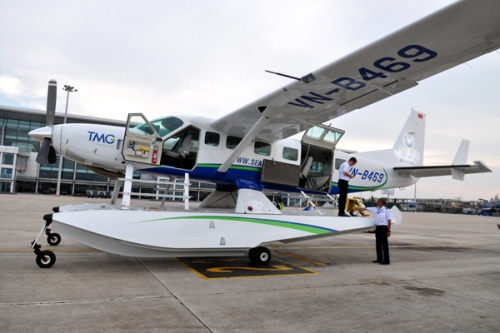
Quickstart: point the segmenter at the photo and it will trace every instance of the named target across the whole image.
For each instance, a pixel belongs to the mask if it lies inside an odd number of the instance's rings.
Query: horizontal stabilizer
[[[463,180],[463,176],[466,174],[470,174],[492,172],[483,162],[479,161],[474,161],[474,165],[457,165],[435,166],[404,167],[395,167],[392,169],[396,171],[402,175],[410,175],[419,178],[427,177],[444,176],[452,175],[454,179]]]
[[[461,170],[454,168],[451,169],[453,179],[462,181],[464,180],[465,172]]]

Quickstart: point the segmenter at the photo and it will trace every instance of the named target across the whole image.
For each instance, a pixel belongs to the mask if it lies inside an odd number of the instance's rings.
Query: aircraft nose
[[[45,126],[47,127],[39,128],[29,132],[28,135],[34,139],[43,142],[44,140],[44,138],[52,138],[52,133],[53,127],[49,126]]]

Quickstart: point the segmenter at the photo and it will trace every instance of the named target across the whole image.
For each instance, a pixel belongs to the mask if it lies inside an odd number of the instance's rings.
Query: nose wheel
[[[53,266],[56,260],[56,257],[54,253],[50,251],[42,251],[40,250],[41,246],[37,244],[35,244],[34,253],[35,251],[36,257],[36,261],[37,265],[41,268],[49,268]]]
[[[270,262],[271,258],[271,253],[269,249],[265,247],[257,247],[249,250],[248,255],[249,258],[252,263],[258,265],[266,265]]]

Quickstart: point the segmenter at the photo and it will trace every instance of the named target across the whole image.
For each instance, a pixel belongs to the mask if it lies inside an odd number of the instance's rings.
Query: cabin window
[[[294,148],[284,147],[283,150],[283,156],[282,154],[283,159],[294,161],[297,161],[298,159],[298,150]]]
[[[254,153],[259,155],[266,156],[270,156],[271,152],[271,144],[256,141],[254,147]]]
[[[338,170],[339,170],[341,164],[345,162],[347,160],[341,159],[335,159],[335,169]]]
[[[170,117],[159,118],[152,121],[150,123],[158,134],[163,137],[183,126],[183,122],[180,118],[170,116]],[[135,124],[134,130],[135,132],[142,131],[143,133],[152,135],[153,132],[147,123],[143,121],[137,121],[135,122],[131,121],[130,125],[134,126]],[[135,117],[131,119],[134,119],[139,117]],[[138,133],[142,134],[141,132]]]
[[[325,142],[332,143],[337,143],[340,139],[343,134],[343,133],[330,130],[324,137],[323,139]]]
[[[196,164],[197,155],[199,147],[200,130],[192,126],[188,126],[188,127],[166,139],[163,144],[163,148],[160,164],[187,170],[190,170],[194,168]]]
[[[233,150],[237,147],[240,142],[241,142],[242,138],[235,137],[233,136],[229,136],[227,137],[226,146],[227,148]]]
[[[215,147],[219,146],[220,138],[220,134],[212,132],[206,132],[205,137],[205,144],[209,146],[213,146]]]

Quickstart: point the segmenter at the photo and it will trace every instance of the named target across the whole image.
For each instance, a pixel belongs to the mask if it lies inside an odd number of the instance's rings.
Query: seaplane
[[[45,224],[31,246],[35,253],[38,266],[44,268],[54,265],[56,258],[52,251],[42,250],[37,241],[45,231],[49,245],[57,245],[61,239],[59,233],[91,247],[114,254],[138,257],[192,257],[247,256],[252,263],[264,265],[271,261],[271,252],[266,246],[273,242],[289,243],[365,231],[374,228],[374,218],[357,216],[349,218],[319,215],[317,211],[280,211],[266,195],[265,191],[286,192],[301,192],[307,195],[337,195],[338,166],[353,155],[359,162],[350,170],[354,177],[349,184],[349,192],[407,187],[414,184],[422,177],[451,175],[454,179],[463,180],[465,174],[492,172],[481,160],[467,165],[468,140],[461,143],[454,161],[449,165],[423,166],[425,113],[412,111],[392,149],[354,154],[335,148],[345,131],[324,124],[336,118],[416,86],[427,78],[500,48],[500,1],[486,0],[480,2],[464,0],[456,2],[326,66],[300,77],[272,72],[291,80],[287,85],[218,119],[180,115],[170,115],[150,121],[141,113],[129,114],[125,128],[90,124],[53,125],[57,86],[53,79],[49,83],[47,102],[47,126],[33,131],[28,134],[41,142],[36,161],[41,164],[56,162],[56,152],[102,175],[116,179],[110,203],[74,205],[55,207],[53,214],[44,215]],[[165,177],[191,179],[215,183],[217,188],[196,208],[154,207],[130,204],[133,173]],[[401,222],[402,214],[394,207],[393,214],[396,224]],[[123,198],[121,204],[116,201],[123,184]],[[292,138],[303,132],[302,140]]]

